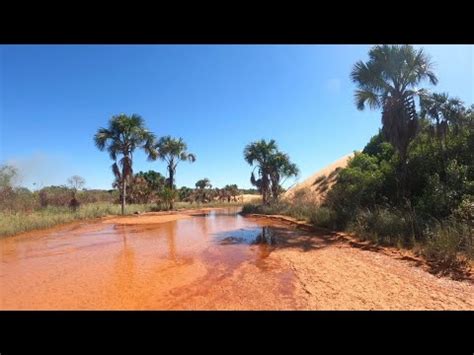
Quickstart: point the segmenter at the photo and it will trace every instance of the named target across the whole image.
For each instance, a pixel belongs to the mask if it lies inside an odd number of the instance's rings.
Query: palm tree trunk
[[[173,169],[171,166],[168,168],[169,174],[169,178],[168,185],[170,190],[173,191],[174,173]],[[174,203],[173,198],[170,198],[169,205],[170,210],[172,210],[174,207]]]
[[[169,186],[171,190],[173,190],[174,184],[174,173],[172,169],[170,172],[170,177]]]
[[[123,216],[125,213],[126,194],[126,183],[125,179],[122,174],[122,193],[121,208],[121,212]]]
[[[268,200],[268,195],[269,183],[268,178],[266,174],[263,174],[262,179],[262,200],[263,204],[267,204]]]
[[[407,197],[407,178],[408,172],[407,167],[408,169],[407,162],[407,148],[403,149],[399,153],[400,159],[398,172],[399,178],[399,185],[397,190],[398,194],[398,198],[400,203],[404,204]]]

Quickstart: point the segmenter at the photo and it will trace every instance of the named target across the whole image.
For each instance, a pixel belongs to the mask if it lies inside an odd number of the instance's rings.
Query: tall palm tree
[[[298,167],[293,162],[292,164],[289,157],[286,153],[278,152],[270,157],[270,163],[269,161],[270,169],[270,175],[272,195],[274,200],[278,200],[279,195],[281,191],[281,187],[280,183],[282,178],[287,178],[292,176],[296,177],[299,173]]]
[[[434,85],[439,81],[432,70],[433,65],[422,49],[417,50],[411,45],[379,45],[372,48],[369,52],[369,58],[367,62],[360,61],[355,64],[351,73],[351,78],[358,88],[355,93],[356,106],[359,110],[363,110],[367,104],[372,109],[382,108],[382,131],[387,140],[395,147],[398,152],[400,160],[400,180],[403,197],[405,180],[407,152],[409,144],[417,133],[418,123],[413,98],[421,92],[417,87],[422,81],[427,80]]]
[[[441,157],[441,172],[440,177],[444,182],[446,179],[446,166],[447,162],[446,149],[446,136],[452,127],[455,133],[459,132],[460,129],[465,123],[466,110],[462,101],[457,98],[450,98],[447,93],[432,93],[424,92],[420,97],[420,116],[432,122],[429,132],[431,136],[436,138],[436,142],[438,143]]]
[[[123,114],[112,116],[109,122],[107,128],[100,128],[94,136],[94,142],[98,149],[102,151],[107,150],[110,157],[114,162],[112,169],[118,183],[121,194],[121,210],[123,215],[125,212],[126,190],[127,183],[133,174],[132,164],[133,162],[133,153],[137,148],[142,149],[151,157],[155,155],[153,146],[155,139],[155,135],[146,128],[142,117],[136,114],[130,116]]]
[[[254,172],[252,170],[250,182],[255,186],[256,186],[262,195],[262,200],[264,204],[267,204],[270,191],[270,174],[271,168],[270,164],[272,156],[276,153],[278,148],[276,143],[273,139],[268,142],[263,139],[262,140],[250,143],[244,148],[244,157],[248,164],[252,166],[255,164]],[[259,179],[256,179],[254,173],[255,169],[258,169]]]
[[[177,166],[180,161],[184,161],[195,162],[196,158],[194,154],[187,152],[187,145],[182,138],[174,138],[170,136],[166,136],[161,138],[154,146],[154,154],[150,155],[150,160],[155,160],[159,158],[167,163],[167,168],[169,176],[168,179],[168,186],[170,190],[174,190],[174,180]],[[172,210],[173,204],[171,201],[170,206]]]

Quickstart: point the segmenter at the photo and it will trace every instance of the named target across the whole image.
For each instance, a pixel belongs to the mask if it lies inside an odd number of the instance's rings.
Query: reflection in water
[[[223,245],[234,244],[262,245],[264,244],[269,246],[275,244],[276,240],[277,230],[271,227],[265,226],[261,227],[251,228],[237,230],[226,232],[218,233],[217,236],[219,244]]]
[[[218,235],[218,241],[219,245],[236,245],[243,244],[252,245],[256,253],[256,266],[261,267],[265,266],[262,263],[272,252],[276,243],[277,234],[277,229],[266,226],[263,227],[251,228],[222,233]]]
[[[169,259],[175,262],[177,261],[176,244],[176,239],[175,241],[176,235],[176,231],[177,221],[172,221],[174,222],[170,222],[168,227],[166,231],[166,235],[168,247],[168,253]]]
[[[271,245],[275,243],[275,234],[273,229],[269,227],[265,226],[261,228],[261,233],[258,234],[255,240],[255,244],[264,244]]]
[[[264,276],[255,273],[255,265],[263,273],[275,272],[268,266],[262,266],[272,251],[276,242],[276,231],[250,219],[238,216],[235,209],[227,211],[211,211],[206,215],[166,222],[142,225],[124,225],[93,223],[79,226],[73,230],[65,228],[52,232],[39,231],[35,237],[13,237],[0,240],[1,259],[0,268],[0,309],[132,309],[137,308],[158,309],[167,305],[179,295],[176,307],[186,306],[192,294],[198,294],[205,308],[213,305],[204,303],[208,299],[217,299],[224,297],[238,302],[249,297],[242,295],[254,295],[256,290],[262,291],[263,279],[271,291],[279,288],[274,285],[283,281],[268,274]],[[251,278],[262,277],[262,280],[243,284],[237,278],[247,274]],[[240,268],[250,268],[250,274]]]
[[[116,290],[130,289],[134,288],[135,260],[135,253],[130,243],[127,243],[128,233],[124,228],[121,228],[118,233],[122,238],[123,243],[123,247],[119,251],[117,256],[114,270],[115,280],[115,284]]]

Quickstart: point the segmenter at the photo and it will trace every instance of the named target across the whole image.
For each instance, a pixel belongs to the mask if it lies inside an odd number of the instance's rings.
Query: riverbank
[[[331,226],[331,221],[334,217],[329,214],[328,209],[310,205],[299,205],[284,203],[280,204],[267,206],[251,204],[244,204],[242,214],[245,216],[251,216],[271,219],[286,223],[301,229],[312,231],[324,232],[346,242],[355,247],[379,252],[409,261],[414,265],[421,267],[432,274],[451,277],[456,280],[466,280],[474,281],[474,260],[468,255],[458,254],[446,256],[448,250],[442,250],[443,246],[438,247],[437,253],[435,257],[427,257],[427,248],[431,246],[422,243],[418,243],[410,247],[405,247],[401,244],[395,245],[391,245],[380,243],[365,236],[352,231],[335,231]],[[457,259],[455,262],[451,259]]]
[[[325,234],[336,240],[347,243],[351,246],[357,248],[364,250],[369,250],[409,262],[412,266],[420,267],[424,270],[433,274],[440,274],[439,264],[432,260],[428,260],[418,251],[411,249],[379,245],[368,240],[362,240],[356,234],[338,231],[333,231],[326,228],[316,226],[306,221],[283,215],[271,215],[261,214],[243,213],[244,216],[272,220],[303,230],[316,232]],[[442,276],[448,276],[455,280],[466,280],[474,283],[474,266],[471,261],[471,267],[466,269],[457,269],[443,270]]]

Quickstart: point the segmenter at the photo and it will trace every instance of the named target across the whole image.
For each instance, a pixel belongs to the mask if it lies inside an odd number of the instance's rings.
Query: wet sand
[[[466,281],[461,282],[435,276],[402,260],[380,253],[353,247],[348,243],[320,233],[297,230],[284,223],[268,219],[236,215],[237,209],[203,209],[172,214],[159,213],[120,218],[108,218],[97,222],[79,223],[49,230],[0,239],[0,309],[469,309],[474,310],[474,285]]]

